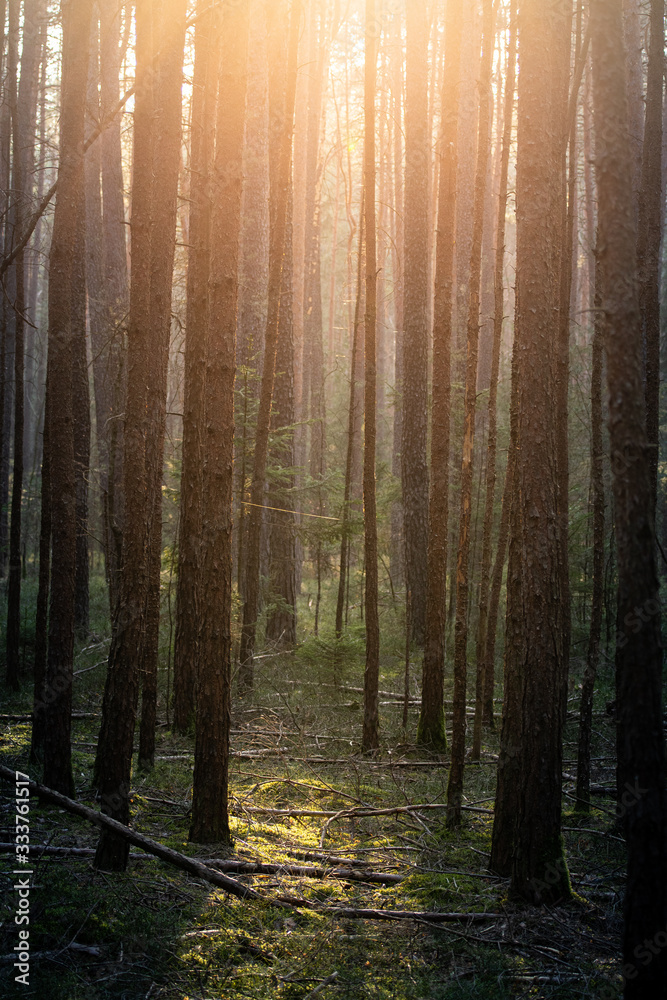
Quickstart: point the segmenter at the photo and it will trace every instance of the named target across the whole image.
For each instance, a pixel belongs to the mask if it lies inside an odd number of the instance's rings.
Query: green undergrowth
[[[183,872],[134,851],[124,875],[96,872],[90,856],[43,856],[35,860],[31,894],[31,985],[15,984],[9,956],[17,941],[11,855],[0,854],[4,883],[0,936],[0,997],[48,1000],[187,1000],[220,1000],[318,997],[322,1000],[440,1000],[607,997],[621,990],[617,961],[624,846],[612,829],[613,799],[601,795],[589,816],[572,812],[572,801],[564,797],[564,843],[576,899],[565,907],[524,908],[509,899],[509,884],[488,871],[498,733],[485,732],[481,761],[466,766],[463,824],[458,831],[446,829],[443,809],[425,808],[446,802],[447,759],[416,747],[417,705],[410,703],[407,731],[402,729],[402,696],[404,663],[401,611],[384,595],[381,676],[381,748],[375,755],[360,754],[364,652],[362,622],[352,620],[340,640],[325,629],[312,633],[313,612],[304,596],[298,650],[287,654],[267,647],[257,665],[253,696],[233,703],[230,782],[233,859],[291,866],[319,865],[332,872],[340,864],[403,879],[386,885],[283,872],[232,876],[263,893],[263,902],[238,900]],[[207,859],[227,857],[225,845],[193,845],[188,840],[195,742],[172,731],[167,715],[168,633],[164,626],[155,765],[149,773],[132,772],[131,821],[139,831],[184,854]],[[108,645],[99,587],[92,636],[77,646],[74,711],[96,716],[73,721],[73,763],[77,798],[94,807],[91,784]],[[96,846],[97,831],[83,820],[31,800],[31,843],[63,848]],[[418,920],[355,919],[330,912],[334,908],[492,914],[482,922],[457,921],[434,926]],[[39,769],[28,765],[29,722],[0,721],[0,761],[39,778]],[[613,721],[602,713],[595,721],[594,782],[613,786]],[[17,696],[3,691],[4,711],[18,714],[30,708],[29,677]],[[2,842],[8,842],[13,821],[11,787],[1,786]],[[571,773],[575,728],[573,719],[566,735],[565,770]],[[419,654],[412,650],[410,696],[418,695]],[[331,618],[332,584],[324,581],[325,621]],[[304,906],[281,907],[278,897],[286,895]]]

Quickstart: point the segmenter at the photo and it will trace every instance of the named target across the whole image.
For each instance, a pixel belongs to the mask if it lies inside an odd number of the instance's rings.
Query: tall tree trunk
[[[480,84],[479,130],[475,185],[473,231],[470,264],[470,279],[464,415],[464,430],[462,460],[458,551],[456,581],[456,614],[455,627],[452,755],[447,794],[447,821],[449,826],[459,826],[460,820],[465,750],[469,575],[470,529],[471,524],[474,446],[476,414],[477,372],[480,314],[481,257],[484,219],[485,193],[491,137],[491,107],[490,100],[494,35],[495,9],[491,0],[484,0],[484,16]]]
[[[375,151],[375,105],[377,49],[376,42],[375,0],[366,0],[364,94],[364,192],[366,271],[366,304],[364,330],[364,415],[365,421],[363,478],[365,586],[364,602],[366,633],[366,655],[364,679],[364,709],[362,749],[368,751],[379,746],[379,724],[378,695],[380,643],[378,609],[378,561],[375,470],[376,460],[376,292],[377,283],[376,262],[376,213],[375,198],[376,176]]]
[[[50,395],[47,376],[45,391],[44,416],[42,451],[40,531],[39,542],[39,564],[38,587],[35,617],[35,646],[33,672],[34,680],[30,759],[33,764],[43,759],[45,732],[46,691],[45,682],[47,666],[48,638],[48,614],[52,521],[50,466],[51,462],[49,438],[50,415],[49,411]]]
[[[276,351],[279,332],[279,313],[282,267],[285,243],[290,177],[290,168],[296,82],[299,25],[302,0],[292,0],[288,54],[287,79],[285,105],[285,125],[281,138],[280,153],[275,188],[276,192],[274,242],[274,252],[270,261],[269,284],[269,296],[265,342],[265,357],[262,376],[256,434],[250,509],[247,534],[247,587],[244,603],[240,655],[241,666],[239,681],[242,689],[251,689],[253,684],[253,659],[259,602],[261,510],[263,506],[271,408],[275,371]]]
[[[11,304],[15,317],[14,380],[14,445],[12,481],[6,645],[7,684],[14,690],[19,690],[21,571],[21,509],[23,486],[24,395],[24,318],[26,306],[25,285],[25,256],[23,250],[17,257],[13,266],[15,298]],[[25,212],[26,186],[24,144],[28,138],[23,127],[17,84],[15,59],[11,59],[15,66],[9,80],[13,141],[13,153],[10,218],[13,233],[20,233]],[[36,51],[34,26],[24,18],[23,32],[24,45],[21,63],[21,81],[25,84],[24,71],[28,69],[27,63]],[[19,24],[19,0],[10,0],[9,20]]]
[[[89,557],[88,534],[88,484],[90,460],[90,400],[87,355],[86,316],[86,251],[85,180],[78,201],[76,256],[73,265],[72,302],[73,347],[72,393],[76,490],[76,564],[75,587],[75,630],[77,635],[84,639],[87,634],[89,625]]]
[[[543,4],[529,0],[519,10],[519,80],[517,182],[517,311],[515,336],[518,376],[518,437],[515,502],[512,514],[506,646],[506,683],[501,742],[501,763],[495,811],[492,862],[496,868],[509,860],[513,893],[530,901],[547,903],[570,896],[570,890],[560,834],[562,750],[562,709],[561,684],[563,675],[561,565],[557,499],[557,446],[551,411],[555,397],[555,351],[560,293],[557,249],[562,231],[563,157],[554,155],[557,140],[562,141],[562,115],[560,94],[565,26],[569,32],[571,13],[567,0],[562,0],[545,13]],[[501,844],[495,829],[503,833]]]
[[[491,651],[491,664],[487,659],[487,627],[489,623],[489,595],[491,587],[491,564],[493,517],[495,499],[497,442],[497,395],[501,341],[504,315],[504,264],[509,161],[512,132],[516,67],[516,0],[510,7],[510,35],[505,82],[503,128],[497,220],[494,282],[493,332],[488,410],[488,437],[486,465],[485,498],[479,608],[476,648],[476,691],[472,759],[479,760],[481,749],[481,737],[487,675],[491,674],[491,699],[493,698],[494,646]],[[493,621],[494,645],[498,603],[496,599]],[[499,544],[500,574],[504,558],[504,545],[501,553]],[[493,719],[493,711],[491,707],[491,724]]]
[[[341,541],[339,578],[335,622],[335,631],[338,638],[342,633],[346,587],[348,583],[350,538],[349,534],[350,506],[352,483],[352,469],[357,415],[356,411],[358,403],[357,381],[360,317],[362,299],[363,263],[365,213],[363,191],[360,216],[356,296],[350,355],[350,387],[348,413],[348,428],[344,485],[343,507],[341,521]]]
[[[100,794],[102,811],[125,824],[129,821],[129,784],[139,686],[137,651],[141,648],[148,575],[147,556],[149,509],[145,444],[148,431],[148,385],[151,379],[150,355],[151,347],[150,304],[152,177],[154,126],[153,61],[154,55],[153,26],[154,0],[138,0],[136,10],[136,75],[138,84],[134,111],[132,212],[131,217],[131,276],[123,460],[123,490],[125,507],[119,601],[115,614],[95,766],[94,780]],[[95,867],[107,870],[125,870],[128,855],[127,843],[108,832],[102,832],[95,857]]]
[[[249,2],[245,0],[222,10],[220,98],[217,109],[215,166],[212,180],[213,214],[211,225],[211,295],[206,357],[204,473],[202,485],[202,593],[206,595],[199,612],[201,617],[197,679],[197,713],[192,816],[189,839],[198,843],[231,841],[227,804],[231,689],[232,505],[234,422],[234,391],[240,230]]]
[[[404,212],[404,308],[403,399],[401,461],[407,587],[410,593],[413,638],[420,644],[424,643],[426,604],[428,517],[427,414],[428,352],[428,185],[426,180],[430,161],[430,144],[428,134],[427,75],[428,28],[425,4],[408,3],[406,7],[407,32],[406,37],[405,197]]]
[[[148,392],[149,423],[145,449],[149,509],[148,560],[148,583],[146,597],[145,628],[139,653],[142,687],[141,715],[139,741],[139,766],[145,769],[152,767],[155,747],[160,610],[160,581],[162,550],[162,480],[167,401],[173,272],[177,215],[177,202],[181,147],[182,111],[182,76],[187,0],[157,0],[155,25],[160,24],[157,40],[160,57],[155,86],[156,99],[154,124],[155,134],[153,167],[154,179],[151,228],[150,319],[152,330],[152,375]]]
[[[645,358],[645,389],[647,434],[651,455],[651,483],[655,516],[658,474],[660,373],[660,255],[663,208],[662,157],[664,51],[664,26],[665,0],[651,0],[650,15],[650,38],[647,77],[646,104],[641,182],[639,198],[637,259],[639,287],[639,300],[642,322]]]
[[[52,393],[49,409],[49,439],[52,523],[52,574],[58,585],[51,587],[47,668],[45,686],[52,698],[45,708],[44,783],[70,797],[74,794],[70,740],[75,601],[76,539],[76,492],[73,419],[73,372],[76,331],[73,326],[72,287],[77,271],[77,252],[81,252],[78,236],[79,193],[83,190],[83,147],[92,0],[63,0],[63,78],[58,184],[49,263],[49,383]]]
[[[447,543],[449,504],[448,484],[451,405],[451,360],[454,242],[456,210],[457,133],[458,128],[457,97],[460,69],[462,26],[462,0],[448,3],[444,58],[445,62],[442,92],[442,114],[439,147],[440,158],[435,280],[433,347],[433,402],[432,407],[426,629],[422,681],[422,699],[417,735],[417,743],[433,746],[434,750],[444,752],[446,748],[444,705],[444,673]]]
[[[295,646],[296,640],[296,543],[293,490],[295,480],[292,470],[295,463],[293,425],[295,421],[294,392],[295,371],[292,284],[293,272],[293,185],[290,181],[281,281],[278,345],[276,351],[276,370],[272,411],[273,440],[270,446],[271,463],[273,467],[268,505],[277,508],[271,511],[269,578],[271,600],[276,602],[267,619],[266,636],[268,640],[285,647]],[[271,40],[271,58],[269,70],[269,141],[270,175],[275,181],[280,154],[280,138],[285,127],[285,110],[286,88],[285,68],[288,42],[286,11],[278,6],[268,26]],[[275,252],[275,233],[272,225],[271,252]],[[270,202],[275,206],[276,196]]]
[[[599,253],[609,409],[608,424],[611,452],[618,568],[616,687],[620,751],[617,775],[619,790],[626,784],[630,800],[624,819],[627,853],[627,878],[624,911],[623,958],[636,974],[624,979],[625,1000],[664,995],[667,990],[667,954],[663,949],[648,962],[637,963],[638,952],[664,930],[667,920],[667,804],[665,786],[661,696],[662,655],[661,651],[659,586],[656,572],[651,465],[646,429],[642,371],[642,327],[636,279],[636,233],[632,200],[632,164],[626,139],[628,124],[620,0],[591,0],[590,6],[596,134],[605,140],[596,151]]]
[[[605,538],[605,508],[602,419],[603,329],[600,297],[592,289],[591,304],[595,307],[592,352],[591,391],[591,442],[590,471],[593,523],[592,555],[593,559],[593,586],[586,665],[582,681],[576,787],[577,808],[585,812],[590,812],[591,739],[594,689],[598,663],[602,624],[603,604]],[[602,282],[599,277],[595,284],[598,288]]]
[[[211,172],[214,143],[215,113],[218,78],[218,57],[216,53],[219,34],[219,19],[209,8],[207,0],[199,0],[203,11],[196,24],[193,90],[189,238],[184,379],[184,406],[177,593],[177,614],[174,653],[174,726],[181,733],[186,732],[195,718],[195,667],[198,657],[198,611],[201,600],[199,555],[201,532],[201,499],[203,467],[203,442],[206,347],[209,318],[210,220],[212,207]]]

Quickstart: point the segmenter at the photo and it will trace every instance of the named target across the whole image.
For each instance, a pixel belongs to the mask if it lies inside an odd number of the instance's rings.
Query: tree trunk
[[[658,475],[660,376],[660,255],[663,207],[662,175],[664,43],[665,0],[651,0],[650,13],[650,33],[641,183],[639,199],[637,256],[640,307],[645,351],[645,389],[647,434],[651,457],[651,484],[655,517]]]
[[[349,535],[350,505],[352,481],[352,469],[358,397],[357,388],[357,358],[359,347],[359,334],[362,293],[365,210],[363,192],[360,216],[356,297],[350,356],[350,388],[348,412],[348,431],[346,453],[343,505],[341,521],[341,542],[339,578],[336,609],[335,628],[336,636],[340,637],[342,633],[346,586],[348,582],[350,539]]]
[[[636,280],[636,232],[632,200],[632,164],[626,139],[628,125],[620,0],[591,0],[590,6],[596,134],[605,140],[596,151],[599,253],[609,409],[608,426],[610,438],[618,566],[618,627],[616,649],[616,691],[620,749],[617,774],[619,790],[626,785],[624,825],[628,858],[624,914],[623,957],[635,974],[625,977],[624,996],[628,1000],[667,993],[667,954],[663,949],[646,961],[636,962],[645,943],[654,941],[667,924],[667,852],[665,836],[667,819],[661,701],[662,666],[659,589],[655,562],[654,501],[644,407],[642,367],[642,327]]]
[[[156,39],[160,56],[155,91],[152,216],[151,223],[150,318],[152,338],[151,377],[148,388],[148,432],[145,444],[145,455],[148,495],[148,577],[146,598],[145,625],[139,655],[142,684],[141,718],[139,740],[139,765],[144,769],[152,768],[155,746],[160,610],[160,580],[162,549],[162,482],[171,323],[172,286],[176,231],[178,183],[180,165],[182,118],[182,74],[187,0],[157,0],[155,28],[160,26]]]
[[[517,186],[517,310],[515,336],[518,383],[518,423],[515,504],[512,512],[506,646],[506,684],[492,859],[495,870],[511,868],[511,892],[533,903],[548,903],[569,897],[571,891],[560,836],[562,751],[562,713],[561,682],[563,677],[561,563],[557,499],[557,445],[551,410],[554,406],[560,277],[558,248],[562,226],[563,162],[553,153],[562,135],[562,113],[559,87],[562,77],[562,40],[571,18],[567,0],[561,0],[545,14],[543,4],[530,0],[521,6],[518,22],[520,63],[518,117]]]
[[[101,797],[103,812],[126,825],[129,819],[129,784],[139,686],[138,652],[141,648],[148,575],[147,556],[149,508],[145,445],[148,429],[148,384],[151,378],[150,358],[151,344],[150,306],[152,177],[154,104],[152,67],[154,55],[153,28],[154,0],[138,0],[136,11],[136,71],[138,84],[134,110],[132,215],[131,220],[131,276],[123,460],[123,489],[125,508],[119,602],[115,614],[95,766],[94,780]],[[96,853],[95,866],[105,870],[125,870],[129,849],[124,841],[107,832],[102,832]]]
[[[201,498],[203,467],[203,440],[206,348],[209,317],[210,215],[212,209],[211,170],[214,147],[215,110],[218,81],[218,56],[219,20],[208,9],[208,0],[200,0],[204,13],[198,18],[195,30],[195,56],[193,88],[191,170],[184,385],[184,406],[177,593],[177,615],[174,654],[174,727],[184,734],[195,720],[195,668],[198,658],[198,611],[201,600],[199,555],[201,532]]]
[[[298,40],[301,0],[292,0],[290,23],[285,110],[285,126],[281,136],[280,154],[275,185],[276,197],[275,207],[274,252],[270,261],[269,296],[265,342],[265,357],[262,376],[256,434],[250,512],[247,519],[247,579],[240,652],[241,667],[239,681],[242,690],[250,690],[253,684],[253,659],[259,602],[260,552],[260,532],[266,470],[277,344],[279,332],[279,313],[282,267],[285,244],[296,81]]]
[[[593,700],[602,626],[604,574],[605,532],[605,507],[602,418],[603,332],[600,297],[592,290],[591,303],[595,308],[592,353],[591,388],[591,441],[590,474],[592,500],[593,526],[592,554],[593,558],[593,586],[586,665],[582,682],[576,789],[577,809],[586,812],[590,812],[590,765]],[[602,281],[598,278],[595,286],[600,286]]]
[[[406,41],[405,193],[404,214],[404,306],[403,401],[401,455],[402,489],[407,587],[410,593],[413,639],[423,645],[425,631],[428,522],[427,414],[428,352],[428,244],[428,185],[426,180],[430,162],[430,144],[428,135],[427,76],[428,29],[426,6],[409,2],[406,7],[407,32]]]
[[[283,647],[293,647],[296,642],[296,541],[293,490],[295,479],[292,470],[295,464],[293,425],[295,421],[294,390],[295,371],[293,309],[293,186],[290,181],[281,281],[278,345],[276,351],[276,368],[272,414],[273,439],[270,446],[271,465],[269,503],[275,509],[271,511],[269,580],[271,601],[275,602],[267,618],[266,639]],[[280,154],[280,141],[285,125],[286,76],[285,71],[288,41],[286,12],[278,6],[269,25],[272,57],[269,68],[269,176],[276,180]],[[275,232],[271,224],[270,253],[275,252]],[[276,204],[275,195],[271,203]]]
[[[448,3],[444,59],[445,63],[442,92],[442,115],[439,145],[440,159],[436,255],[433,345],[433,402],[432,407],[426,628],[422,680],[422,697],[416,742],[443,753],[446,749],[444,705],[444,670],[447,546],[449,503],[448,484],[451,405],[451,360],[454,242],[456,213],[457,119],[456,97],[459,83],[462,27],[462,1]]]
[[[52,389],[49,411],[49,439],[52,523],[52,574],[58,585],[51,588],[48,651],[45,689],[51,700],[45,699],[44,781],[51,787],[66,795],[74,794],[70,739],[75,600],[76,544],[76,489],[73,414],[73,372],[76,333],[72,311],[73,284],[77,273],[77,255],[82,249],[78,240],[78,217],[80,193],[83,189],[83,147],[92,0],[82,0],[78,4],[63,3],[63,81],[58,185],[49,262],[49,333],[48,382]]]
[[[366,0],[364,95],[364,192],[366,271],[366,302],[364,330],[364,412],[365,422],[363,480],[365,582],[364,606],[366,623],[366,655],[364,679],[364,709],[362,749],[369,752],[379,746],[379,725],[378,694],[380,646],[378,608],[378,561],[375,470],[376,458],[376,295],[377,278],[376,263],[376,216],[375,197],[376,175],[375,152],[375,103],[377,50],[376,41],[375,0]]]
[[[243,172],[243,143],[246,90],[249,1],[245,0],[222,12],[220,96],[216,126],[216,153],[212,184],[210,313],[206,356],[204,469],[202,487],[202,594],[206,595],[201,607],[197,683],[197,712],[193,801],[190,840],[199,843],[231,841],[227,807],[229,738],[231,691],[232,503],[237,304],[240,222]]]
[[[474,445],[476,413],[477,373],[480,314],[481,257],[484,219],[485,192],[491,136],[490,106],[495,10],[491,0],[484,0],[484,22],[479,90],[480,94],[479,127],[474,203],[473,232],[470,263],[469,305],[464,410],[464,430],[462,460],[458,551],[456,581],[456,614],[455,627],[452,755],[447,794],[448,798],[447,822],[449,826],[458,826],[460,822],[465,750],[469,567],[470,533],[472,502]]]
[[[516,1],[510,7],[510,35],[505,82],[503,128],[497,220],[494,280],[493,330],[488,408],[488,436],[485,485],[485,498],[478,625],[476,647],[476,691],[472,759],[478,761],[481,751],[481,738],[487,677],[491,673],[491,701],[493,697],[494,652],[498,602],[497,597],[493,619],[494,645],[491,650],[491,664],[487,659],[487,629],[489,622],[489,594],[491,586],[491,568],[492,536],[496,481],[497,435],[497,396],[501,340],[504,316],[504,287],[503,274],[505,255],[506,216],[508,195],[508,176],[513,117],[516,68]],[[505,544],[501,553],[499,544],[500,573],[502,577]],[[490,718],[492,723],[494,713],[491,706]]]

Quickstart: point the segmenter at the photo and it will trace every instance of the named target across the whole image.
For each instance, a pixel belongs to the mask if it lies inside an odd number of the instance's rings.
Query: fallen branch
[[[38,952],[33,952],[30,956],[32,960],[37,960],[54,959],[58,957],[68,950],[76,952],[90,955],[94,957],[101,957],[101,950],[96,946],[91,946],[80,944],[76,942],[72,942],[59,950]],[[4,964],[8,964],[16,961],[17,957],[16,951],[13,953],[0,956],[0,963]]]
[[[30,779],[29,784],[30,792],[42,800],[51,803],[100,827],[108,828],[144,851],[155,856],[168,863],[208,882],[241,899],[250,898],[260,900],[265,900],[261,894],[222,874],[207,867],[194,859],[187,857],[152,840],[109,817]],[[16,782],[16,772],[0,764],[0,777],[12,784]]]
[[[99,826],[110,829],[144,851],[243,900],[251,899],[273,906],[303,909],[347,919],[400,920],[411,920],[438,924],[448,922],[473,922],[502,918],[502,913],[476,913],[359,909],[335,906],[325,906],[302,899],[285,895],[269,897],[249,888],[192,858],[187,857],[152,840],[116,821],[37,782],[29,780],[29,791],[39,798]],[[16,771],[0,764],[0,778],[13,785],[16,780]],[[405,811],[408,807],[399,807],[390,811]]]
[[[412,920],[437,924],[449,922],[478,922],[488,920],[503,919],[502,913],[481,912],[464,913],[458,912],[408,911],[400,910],[362,909],[334,906],[325,906],[305,900],[287,896],[278,896],[278,900],[298,908],[303,908],[348,919],[366,919],[395,921],[406,920]]]

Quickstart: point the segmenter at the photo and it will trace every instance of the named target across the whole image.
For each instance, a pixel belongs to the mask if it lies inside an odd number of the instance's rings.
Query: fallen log
[[[30,792],[42,800],[53,804],[98,826],[110,829],[147,853],[151,854],[172,865],[207,881],[232,895],[242,899],[250,898],[260,900],[265,899],[261,894],[224,875],[149,838],[103,814],[65,796],[31,779],[29,785]],[[14,785],[16,780],[16,772],[0,764],[0,778]]]
[[[248,875],[281,875],[291,877],[304,877],[317,879],[334,878],[348,881],[387,885],[398,884],[406,877],[402,875],[331,866],[325,867],[310,865],[296,865],[281,863],[265,863],[234,859],[207,858],[198,860],[217,871]],[[71,857],[78,858],[92,858],[95,854],[95,848],[55,847],[47,845],[30,845],[29,854],[37,856]],[[0,853],[9,853],[15,851],[15,845],[11,843],[0,843]],[[134,860],[148,860],[145,855],[133,853],[129,856]]]
[[[97,826],[107,827],[147,853],[152,855],[243,900],[250,899],[272,906],[302,909],[347,919],[400,920],[411,920],[438,924],[448,922],[476,922],[503,918],[501,913],[477,912],[472,913],[390,910],[328,906],[296,897],[282,895],[269,897],[249,888],[192,858],[185,856],[154,841],[118,822],[33,780],[29,780],[28,785],[30,792],[40,799],[81,817]],[[0,764],[0,778],[14,786],[16,780],[16,771]]]

